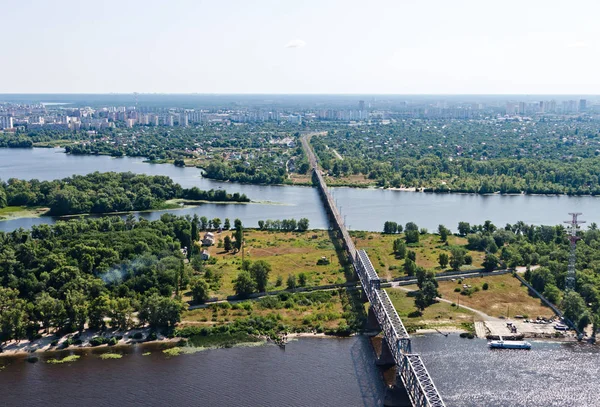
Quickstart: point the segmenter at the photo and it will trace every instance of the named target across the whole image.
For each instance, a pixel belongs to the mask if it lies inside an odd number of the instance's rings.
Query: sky
[[[168,2],[156,0],[83,1],[79,0],[0,0],[2,49],[0,63],[0,93],[246,93],[439,94],[600,94],[600,26],[597,22],[600,6],[598,1],[512,0],[496,1],[476,0],[295,0],[172,0]]]

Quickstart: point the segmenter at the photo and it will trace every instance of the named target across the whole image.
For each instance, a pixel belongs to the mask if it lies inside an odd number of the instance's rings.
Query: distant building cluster
[[[276,104],[269,106],[253,106],[230,109],[219,108],[205,109],[191,109],[162,107],[134,106],[77,107],[62,103],[29,104],[0,102],[0,131],[11,131],[20,127],[24,129],[95,130],[106,128],[144,126],[184,127],[215,123],[230,124],[271,122],[301,125],[306,122],[321,121],[343,122],[357,125],[369,123],[389,123],[395,120],[414,119],[458,119],[519,118],[546,115],[597,115],[600,111],[600,105],[594,104],[590,105],[586,99],[573,100],[519,101],[480,98],[477,102],[462,101],[457,97],[430,97],[416,97],[403,100],[381,96],[370,100],[338,101],[320,106],[291,107],[280,107]]]
[[[506,114],[510,116],[521,116],[545,114],[559,114],[566,115],[584,113],[587,111],[587,99],[580,99],[578,100],[566,100],[559,102],[553,100],[534,102],[506,102]]]

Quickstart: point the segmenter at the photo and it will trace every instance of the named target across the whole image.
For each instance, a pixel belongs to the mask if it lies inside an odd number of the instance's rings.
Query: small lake
[[[195,168],[180,168],[167,164],[148,164],[141,158],[97,156],[73,156],[64,154],[62,149],[0,149],[0,179],[6,180],[10,178],[50,180],[63,178],[76,174],[82,175],[96,171],[132,172],[153,175],[166,175],[184,187],[196,186],[202,189],[222,188],[231,193],[236,192],[244,193],[254,201],[277,203],[241,205],[207,204],[192,208],[170,211],[179,215],[196,214],[210,218],[240,218],[247,226],[255,227],[260,219],[309,218],[311,228],[327,228],[328,224],[325,212],[316,189],[310,187],[249,185],[214,181],[202,178],[200,170]],[[506,196],[494,195],[417,193],[377,189],[333,188],[333,193],[350,230],[381,231],[385,221],[390,220],[404,224],[411,220],[433,232],[440,223],[456,231],[458,221],[467,221],[473,224],[480,224],[489,219],[499,227],[522,220],[527,223],[557,225],[568,218],[568,212],[583,212],[582,218],[590,223],[599,220],[595,218],[600,202],[598,197],[541,196]],[[35,224],[55,222],[53,218],[19,219],[0,222],[0,230],[9,231],[22,227],[28,228]],[[158,219],[163,212],[141,214],[145,218]]]

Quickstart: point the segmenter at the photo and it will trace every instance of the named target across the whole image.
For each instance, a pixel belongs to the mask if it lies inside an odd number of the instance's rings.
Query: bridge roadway
[[[324,180],[313,151],[309,144],[309,137],[303,135],[301,139],[304,149],[308,156],[313,173],[317,180],[318,187],[328,210],[333,220],[334,228],[341,233],[342,239],[350,260],[358,276],[365,293],[384,335],[384,341],[389,348],[396,365],[397,376],[406,390],[412,405],[416,407],[426,406],[431,407],[446,407],[420,356],[411,352],[411,340],[386,291],[381,288],[381,282],[367,254],[364,250],[357,251]]]

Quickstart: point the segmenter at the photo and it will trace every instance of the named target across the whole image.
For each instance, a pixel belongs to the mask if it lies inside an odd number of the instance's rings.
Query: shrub
[[[136,340],[142,340],[143,338],[143,333],[141,332],[135,332],[137,333],[133,334],[132,338]]]
[[[109,340],[107,338],[101,337],[95,337],[91,339],[90,340],[90,345],[94,347],[95,346],[97,346],[108,343]]]
[[[484,290],[488,290],[489,289],[489,285],[486,281],[482,286],[483,291]]]
[[[454,290],[454,292],[461,292],[461,288],[460,287],[456,287]]]
[[[118,343],[118,339],[115,337],[111,337],[108,342],[108,343],[109,346],[113,346],[117,344]]]

